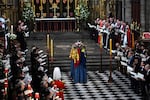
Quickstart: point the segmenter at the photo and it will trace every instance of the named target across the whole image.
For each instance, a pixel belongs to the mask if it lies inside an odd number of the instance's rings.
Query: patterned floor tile
[[[70,73],[68,72],[62,72],[62,79],[64,80],[66,87],[65,91],[64,89],[64,94],[65,100],[119,100],[142,100],[142,97],[134,92],[131,88],[130,86],[130,82],[129,78],[121,74],[120,72],[116,71],[115,71],[112,73],[113,81],[112,83],[108,83],[109,75],[109,71],[105,71],[104,73],[100,73],[97,71],[88,71],[87,74],[88,78],[88,82],[83,84],[79,83],[73,83],[73,82],[70,78]]]

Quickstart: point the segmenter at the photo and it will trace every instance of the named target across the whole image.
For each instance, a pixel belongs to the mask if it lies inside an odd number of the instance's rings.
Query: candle
[[[40,98],[39,93],[36,92],[35,95],[35,99],[38,100]]]
[[[99,41],[100,45],[100,48],[102,48],[102,34],[99,34],[99,39],[100,37]]]
[[[53,40],[51,38],[51,57],[53,57]]]
[[[5,81],[4,79],[4,85],[5,93],[7,94],[8,82],[7,78]]]
[[[134,50],[134,33],[132,33],[132,47]]]
[[[42,18],[43,10],[43,4],[42,0],[40,0],[41,7],[40,11],[41,9],[41,16]]]
[[[29,91],[33,89],[32,88],[30,84],[28,84],[27,88]],[[28,94],[29,98],[29,100],[33,99],[32,98],[32,92]]]
[[[6,78],[4,81],[4,87],[7,88],[8,88],[8,80]]]
[[[4,71],[6,77],[7,77],[9,70],[8,68],[5,68]]]
[[[49,51],[49,47],[50,43],[49,45],[50,40],[49,42],[50,38],[49,40],[49,34],[47,34],[47,48]]]
[[[110,47],[110,55],[112,55],[112,39],[110,39],[110,45],[109,43]]]
[[[11,25],[11,34],[13,34],[13,25]]]
[[[32,90],[32,88],[30,84],[28,84],[28,88],[27,86],[28,90]]]

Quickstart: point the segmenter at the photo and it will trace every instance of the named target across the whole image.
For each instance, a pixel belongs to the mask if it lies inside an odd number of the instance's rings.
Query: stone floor
[[[62,78],[65,83],[66,88],[64,91],[65,100],[145,100],[140,94],[136,94],[132,89],[130,86],[130,82],[129,78],[123,75],[118,71],[113,71],[112,75],[113,81],[114,82],[108,83],[108,81],[109,71],[105,71],[104,73],[100,73],[97,71],[89,71],[87,72],[88,78],[88,82],[83,84],[81,83],[73,83],[73,82],[70,77],[69,72],[62,72]],[[148,100],[147,98],[146,100]]]
[[[64,90],[64,94],[65,100],[145,100],[141,95],[142,94],[136,94],[132,89],[130,86],[131,85],[130,82],[129,78],[124,75],[118,71],[116,70],[114,70],[112,74],[113,80],[113,82],[112,83],[108,83],[109,73],[109,71],[107,70],[102,73],[97,72],[99,71],[94,71],[88,70],[87,74],[88,78],[88,82],[84,84],[78,83],[75,84],[70,77],[70,72],[68,71],[62,72],[62,78],[65,83],[66,88]],[[46,34],[42,34],[34,33],[31,37],[27,39],[29,48],[30,49],[32,45],[36,45],[44,50],[46,50]],[[67,43],[71,43],[74,41],[73,38],[76,38],[72,36],[71,33],[65,34],[63,33],[61,37],[60,34],[55,34],[56,37],[52,37],[56,40],[68,41]],[[87,39],[85,39],[85,36],[81,36],[79,35],[78,38],[80,37],[84,37],[84,38],[87,42]],[[70,35],[69,37],[65,35]],[[150,100],[150,99],[145,99],[148,100]],[[68,40],[66,39],[69,39],[69,42]],[[78,35],[78,34],[74,34],[77,35]],[[64,39],[61,38],[63,37]],[[60,38],[62,39],[57,39]],[[58,44],[57,46],[59,46]],[[105,67],[107,67],[106,65]],[[56,36],[57,35],[59,36]]]

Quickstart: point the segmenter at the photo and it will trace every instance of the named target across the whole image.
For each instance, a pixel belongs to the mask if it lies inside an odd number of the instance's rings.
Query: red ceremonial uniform
[[[63,98],[61,99],[64,100],[63,90],[65,87],[64,82],[63,82],[60,80],[55,80],[54,83],[55,86],[56,84],[58,89],[59,87],[59,91],[58,95],[59,93],[59,98]]]

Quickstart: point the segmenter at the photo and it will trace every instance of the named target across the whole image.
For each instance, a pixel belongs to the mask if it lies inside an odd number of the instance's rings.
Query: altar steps
[[[53,70],[54,67],[60,67],[62,71],[70,71],[70,64],[71,60],[69,59],[69,55],[71,47],[73,43],[79,40],[83,42],[86,46],[87,52],[87,61],[86,66],[87,64],[87,70],[92,71],[94,71],[99,70],[101,63],[100,49],[98,44],[93,40],[91,40],[89,33],[86,31],[82,31],[84,32],[63,32],[65,33],[58,32],[50,33],[50,38],[53,39],[54,43],[54,56],[53,61],[49,60],[49,66],[47,63],[47,65],[49,68],[49,69]],[[43,49],[46,54],[47,54],[46,45],[46,33],[34,33],[28,38],[27,39],[29,48],[31,48],[32,45],[35,45],[41,49]],[[109,58],[109,54],[104,48],[102,51],[102,69],[104,70],[108,70],[110,65]],[[117,64],[115,60],[113,58],[112,63],[113,68],[116,68],[117,66]],[[48,63],[48,61],[46,62]],[[29,60],[28,61],[29,63]]]
[[[93,71],[98,70],[99,70],[101,63],[100,49],[98,44],[93,40],[91,40],[90,35],[87,31],[82,31],[84,32],[78,32],[62,33],[52,33],[50,37],[54,39],[54,45],[55,43],[54,50],[54,61],[52,62],[52,66],[49,67],[60,67],[62,71],[70,71],[70,64],[71,60],[69,59],[69,55],[71,47],[72,44],[78,40],[82,41],[86,46],[87,52],[87,61],[86,66],[87,64],[87,70]],[[102,69],[104,70],[108,70],[110,66],[109,58],[110,58],[107,51],[104,48],[102,51]],[[113,68],[116,68],[117,66],[116,61],[114,60],[112,60],[112,64]]]

